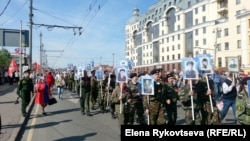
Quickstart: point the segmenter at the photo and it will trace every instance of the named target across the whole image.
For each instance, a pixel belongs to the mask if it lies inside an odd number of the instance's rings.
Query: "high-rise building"
[[[211,55],[211,61],[213,62],[214,68],[219,69],[227,70],[228,62],[228,57],[237,57],[239,68],[245,70],[250,68],[250,8],[246,6],[250,4],[250,0],[160,0],[150,7],[146,13],[140,14],[138,8],[134,8],[132,17],[127,22],[125,27],[126,35],[125,43],[126,59],[133,60],[136,71],[148,71],[154,68],[161,68],[168,71],[176,70],[181,72],[181,59],[185,57],[194,57],[198,54],[206,53]]]

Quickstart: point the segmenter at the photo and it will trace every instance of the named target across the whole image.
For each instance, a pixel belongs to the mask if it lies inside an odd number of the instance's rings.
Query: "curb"
[[[27,124],[30,117],[31,112],[33,107],[34,107],[35,95],[32,97],[32,99],[29,105],[28,104],[27,116],[24,118],[20,113],[20,118],[18,123],[22,126],[18,128],[14,128],[10,137],[8,140],[9,141],[20,141],[22,137],[24,130],[22,129],[24,129],[26,124]]]

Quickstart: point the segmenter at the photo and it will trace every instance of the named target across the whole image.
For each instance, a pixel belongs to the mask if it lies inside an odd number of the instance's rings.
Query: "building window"
[[[240,25],[238,25],[237,28],[237,34],[240,34],[241,33],[240,29]]]
[[[206,32],[206,27],[203,27],[203,34],[207,33]]]
[[[239,15],[241,12],[241,10],[237,10],[239,11],[236,11],[236,15]]]
[[[191,6],[191,1],[189,1],[188,4],[188,8],[192,7]]]
[[[221,44],[217,44],[217,51],[221,51]]]
[[[218,67],[222,67],[222,58],[220,56],[218,59]]]
[[[175,60],[175,55],[172,55],[172,60]]]
[[[195,14],[198,14],[198,8],[195,8]]]
[[[198,19],[195,19],[195,25],[199,24],[198,23]]]
[[[180,15],[177,16],[177,21],[180,21]]]
[[[172,46],[172,51],[176,50],[175,49],[175,46],[173,44]]]
[[[241,40],[237,40],[237,47],[240,48],[241,48]]]
[[[178,55],[178,59],[181,59],[181,55],[179,53]]]
[[[204,24],[206,21],[206,16],[204,16],[202,18]]]
[[[225,44],[225,50],[229,50],[229,43],[227,41]]]
[[[169,38],[167,36],[167,44],[169,42]]]
[[[180,34],[177,35],[178,40],[180,40]]]
[[[180,25],[178,25],[178,30],[180,30]]]
[[[195,40],[195,46],[199,46],[199,41],[197,40]]]
[[[178,50],[180,50],[180,44],[178,44]]]
[[[240,4],[241,2],[241,0],[236,0],[236,4]]]
[[[174,41],[174,36],[172,36],[172,41]]]
[[[221,30],[217,30],[217,38],[220,38],[221,36]]]
[[[225,28],[224,31],[224,36],[228,36],[229,35],[228,30],[228,28]]]
[[[169,51],[169,47],[167,47],[167,53]]]
[[[198,36],[199,35],[198,30],[197,28],[195,31],[195,35]]]
[[[162,48],[162,52],[164,52],[164,48]]]
[[[164,61],[164,56],[162,56],[162,61]]]
[[[206,45],[206,39],[204,37],[203,41],[203,45]]]
[[[169,59],[169,55],[167,55],[167,62]]]
[[[203,12],[206,11],[206,5],[204,5],[203,4],[202,9]]]

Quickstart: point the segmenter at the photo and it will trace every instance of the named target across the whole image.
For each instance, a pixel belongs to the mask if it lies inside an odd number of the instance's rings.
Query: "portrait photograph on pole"
[[[198,72],[197,63],[194,58],[183,58],[182,61],[182,67],[184,71],[183,78],[186,79],[198,79]]]
[[[210,54],[200,54],[195,58],[197,58],[198,66],[198,67],[202,74],[213,74],[213,68],[211,56]]]
[[[116,80],[118,82],[127,82],[127,81],[128,75],[127,77],[128,72],[127,74],[127,69],[124,67],[118,67],[116,70],[116,77],[117,75]]]
[[[239,57],[228,57],[227,60],[228,64],[227,62],[228,66],[226,67],[228,67],[228,71],[231,72],[238,72],[239,71],[238,58]]]
[[[95,75],[97,79],[97,81],[101,81],[104,80],[104,71],[102,70],[96,70],[95,73]]]
[[[142,91],[142,95],[154,95],[154,81],[152,76],[146,75],[145,76],[141,76],[141,82],[142,86],[141,84]]]

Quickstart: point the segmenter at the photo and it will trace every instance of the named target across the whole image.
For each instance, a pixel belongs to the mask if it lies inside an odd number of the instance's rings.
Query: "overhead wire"
[[[27,3],[29,0],[26,0],[20,8],[11,16],[5,21],[0,24],[0,26],[2,26],[15,16]]]
[[[3,14],[9,5],[11,1],[12,0],[9,0],[4,8],[2,12],[0,12],[0,16]]]

